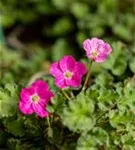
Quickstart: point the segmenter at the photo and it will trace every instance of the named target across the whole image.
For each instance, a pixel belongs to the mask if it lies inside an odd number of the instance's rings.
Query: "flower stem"
[[[85,90],[89,79],[91,73],[91,69],[92,63],[94,61],[90,60],[89,65],[87,76],[86,76],[84,84],[82,90]]]
[[[47,119],[48,127],[51,127],[50,123],[50,119],[48,115]]]
[[[72,91],[71,90],[70,94],[73,99],[74,95]]]
[[[67,93],[63,90],[62,91],[65,97],[69,100],[70,100],[70,98]]]
[[[53,138],[53,131],[51,127],[50,120],[50,118],[48,116],[47,118],[48,127],[47,131],[48,137]]]

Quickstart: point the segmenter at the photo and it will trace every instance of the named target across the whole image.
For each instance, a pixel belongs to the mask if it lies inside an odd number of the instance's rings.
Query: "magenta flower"
[[[71,86],[72,87],[78,87],[81,83],[83,75],[87,72],[86,69],[85,65],[83,63],[79,62],[76,61],[72,56],[68,55],[69,56],[64,56],[59,62],[55,62],[51,65],[50,72],[55,78],[55,84],[60,88],[66,88]]]
[[[83,47],[86,52],[87,56],[96,62],[103,62],[105,61],[112,50],[110,45],[102,40],[101,40],[97,38],[94,38],[90,39],[86,39],[83,43]]]
[[[19,107],[20,111],[24,114],[30,114],[35,113],[39,116],[43,118],[44,117],[48,116],[48,111],[47,113],[46,107],[48,103],[53,95],[54,94],[50,91],[49,90],[48,84],[45,82],[41,80],[37,80],[37,81],[33,83],[30,87],[26,88],[24,88],[21,90],[20,97]]]

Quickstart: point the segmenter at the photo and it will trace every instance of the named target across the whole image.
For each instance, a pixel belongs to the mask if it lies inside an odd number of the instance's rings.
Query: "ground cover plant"
[[[19,2],[15,0],[0,1],[0,8],[2,13],[0,15],[2,21],[0,25],[0,119],[0,149],[5,150],[135,150],[135,55],[134,32],[135,21],[134,19],[133,0],[129,1],[109,0],[94,1],[84,0],[66,1],[68,0],[51,0],[27,1]]]

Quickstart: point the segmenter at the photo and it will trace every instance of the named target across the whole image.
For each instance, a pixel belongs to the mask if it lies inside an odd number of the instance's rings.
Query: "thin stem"
[[[43,71],[39,72],[38,72],[31,77],[27,84],[27,86],[29,86],[38,79],[44,77],[42,76],[47,75],[47,73]]]
[[[70,100],[70,98],[67,93],[63,90],[62,91],[65,97],[69,100]]]
[[[90,76],[91,74],[91,70],[92,62],[94,61],[90,60],[89,65],[87,76],[86,76],[84,84],[82,90],[85,90]]]
[[[72,91],[71,90],[70,94],[73,99],[74,95]]]
[[[49,129],[51,127],[50,122],[49,116],[48,118],[47,116],[47,121]]]
[[[50,120],[50,118],[48,116],[47,118],[48,127],[47,131],[48,137],[53,138],[53,131],[51,127]]]

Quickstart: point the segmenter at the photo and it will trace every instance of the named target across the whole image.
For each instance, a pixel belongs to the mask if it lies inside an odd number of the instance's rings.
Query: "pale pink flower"
[[[110,53],[111,53],[112,49],[110,45],[102,40],[97,38],[93,38],[91,39],[86,39],[83,43],[83,47],[86,52],[86,53],[88,57],[89,58],[96,62],[104,62],[107,58]]]
[[[80,62],[77,62],[72,56],[68,55],[66,56],[64,56],[60,61],[56,62],[55,62],[51,65],[50,72],[55,78],[55,84],[60,88],[74,87],[74,88],[78,87],[81,83],[83,75],[87,73],[86,68],[84,64]]]
[[[47,113],[46,107],[50,100],[53,95],[54,94],[50,91],[47,83],[41,80],[37,80],[37,81],[33,83],[30,87],[26,88],[24,88],[21,90],[20,97],[19,107],[20,111],[24,114],[30,114],[35,113],[39,116],[41,117],[45,117],[48,116],[48,111]]]

